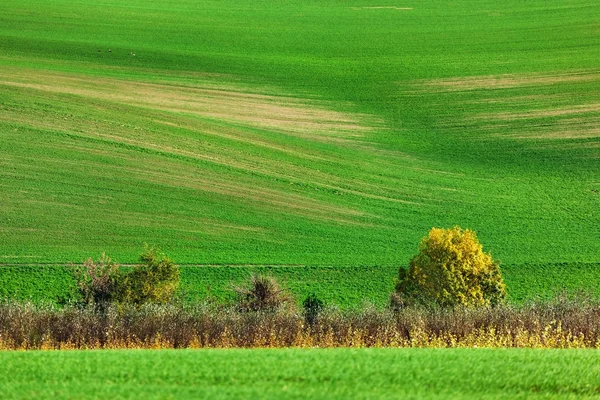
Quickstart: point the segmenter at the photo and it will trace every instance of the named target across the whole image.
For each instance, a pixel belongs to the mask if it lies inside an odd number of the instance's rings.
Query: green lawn
[[[135,261],[145,242],[159,246],[178,262],[206,264],[291,264],[328,266],[405,265],[430,227],[457,225],[476,230],[486,249],[508,266],[543,265],[539,269],[560,275],[557,265],[600,262],[600,132],[599,22],[596,0],[524,1],[467,0],[391,3],[360,0],[351,3],[334,0],[274,2],[189,0],[25,1],[3,4],[0,28],[0,263],[75,263],[104,251],[122,263]]]
[[[140,350],[0,352],[0,395],[5,399],[48,398],[148,398],[152,399],[179,398],[245,398],[280,399],[284,398],[339,399],[428,399],[451,398],[496,399],[563,398],[567,399],[598,398],[600,391],[600,353],[596,350],[515,350],[463,349],[459,350],[437,349],[320,349],[304,350],[292,349],[276,350],[257,349],[253,350]]]

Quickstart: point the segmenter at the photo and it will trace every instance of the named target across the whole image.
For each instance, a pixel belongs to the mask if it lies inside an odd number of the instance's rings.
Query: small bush
[[[319,314],[324,308],[324,302],[320,299],[312,292],[303,302],[303,307],[306,321],[308,325],[313,326]]]
[[[99,260],[95,261],[91,258],[85,261],[83,266],[75,269],[75,275],[77,282],[77,286],[84,302],[91,305],[96,305],[97,307],[104,308],[111,302],[118,300],[118,286],[122,277],[118,264],[112,261],[110,257],[103,253]]]
[[[411,259],[408,270],[400,268],[396,291],[398,295],[394,300],[397,305],[403,302],[414,303],[426,303],[431,302],[443,306],[454,306],[458,305],[475,306],[495,305],[503,301],[506,296],[506,291],[498,263],[493,261],[490,255],[482,251],[482,247],[473,231],[466,230],[456,227],[452,229],[432,228],[427,237],[423,238],[419,246],[419,252]]]
[[[236,286],[234,289],[238,296],[238,300],[237,304],[240,311],[266,311],[271,312],[279,310],[285,306],[291,305],[291,297],[279,284],[275,278],[271,276],[257,275],[251,275],[249,283],[245,286]]]
[[[152,303],[166,303],[172,300],[180,283],[180,274],[178,266],[174,264],[173,260],[169,258],[157,249],[149,248],[140,256],[141,266],[136,266],[129,273],[125,275],[120,288],[120,302],[137,304]]]

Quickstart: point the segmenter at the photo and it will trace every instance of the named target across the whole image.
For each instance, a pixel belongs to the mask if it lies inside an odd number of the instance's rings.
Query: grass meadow
[[[394,3],[366,1],[299,1],[279,2],[162,0],[150,3],[139,0],[92,2],[26,0],[4,4],[0,24],[0,208],[0,255],[6,263],[74,263],[105,251],[120,262],[134,262],[144,242],[158,246],[180,263],[218,264],[371,265],[405,266],[421,238],[433,226],[461,226],[476,230],[486,249],[506,265],[553,265],[600,262],[600,190],[598,26],[595,0],[543,1],[443,1]]]
[[[0,381],[0,393],[5,399],[46,398],[191,398],[336,399],[378,399],[403,398],[416,399],[463,398],[526,399],[545,398],[570,399],[597,398],[600,387],[599,350],[559,350],[505,349],[501,350],[471,349],[440,350],[436,349],[319,349],[305,350],[291,349],[275,350],[267,349],[239,350],[217,350],[158,351],[154,350],[102,351],[44,351],[0,353],[0,373],[7,378]]]
[[[597,291],[600,272],[600,77],[599,56],[600,14],[596,0],[433,0],[427,1],[321,0],[257,1],[245,0],[80,0],[22,0],[2,3],[0,25],[0,296],[39,302],[67,302],[76,296],[68,266],[105,252],[121,264],[135,263],[145,243],[157,246],[182,266],[182,296],[189,302],[208,298],[229,301],[228,282],[239,282],[253,271],[272,273],[300,300],[312,291],[328,303],[350,308],[362,305],[365,299],[380,307],[386,304],[398,266],[406,266],[429,228],[460,226],[476,231],[485,249],[501,262],[512,303],[538,297],[547,298],[564,289]],[[600,396],[599,350],[473,349],[293,349],[0,351],[0,398],[39,398],[592,398]],[[54,310],[30,321],[18,306],[10,321],[37,329],[45,322],[68,336],[56,318],[79,309]],[[535,325],[535,338],[562,327],[547,321],[547,325]],[[597,331],[588,314],[575,313],[577,323]],[[162,330],[162,315],[149,315]],[[44,343],[44,336],[21,339]]]

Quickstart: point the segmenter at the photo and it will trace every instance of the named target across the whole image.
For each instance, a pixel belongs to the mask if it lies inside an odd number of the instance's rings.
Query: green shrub
[[[474,306],[496,305],[505,299],[506,295],[505,285],[503,281],[498,263],[493,261],[490,255],[482,251],[482,247],[473,231],[455,227],[451,229],[433,228],[420,244],[418,253],[411,259],[408,270],[401,268],[396,288],[396,296],[392,300],[398,307],[408,303],[420,302],[425,303],[432,302],[442,306],[453,306],[457,305]]]
[[[120,285],[120,302],[137,304],[152,303],[166,303],[172,300],[180,283],[180,274],[178,266],[173,261],[158,250],[159,249],[149,248],[140,256],[140,261],[142,265],[134,267],[129,273],[125,275]]]
[[[237,303],[239,311],[263,311],[272,312],[280,310],[285,306],[292,306],[291,296],[283,289],[275,278],[271,276],[251,274],[249,283],[245,286],[235,286],[234,289],[237,294],[238,299]]]
[[[324,306],[324,302],[320,299],[312,292],[302,303],[307,324],[311,326],[315,323],[319,313],[323,310]]]

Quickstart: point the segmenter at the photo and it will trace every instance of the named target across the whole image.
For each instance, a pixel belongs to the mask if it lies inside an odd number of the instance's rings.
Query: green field
[[[309,295],[314,293],[327,304],[340,306],[344,308],[361,307],[368,302],[381,307],[389,303],[389,297],[394,288],[394,279],[397,274],[397,267],[339,267],[304,266],[294,267],[257,266],[207,266],[203,267],[181,266],[181,284],[178,297],[188,303],[209,300],[216,300],[222,303],[232,302],[235,298],[234,285],[245,285],[253,273],[258,274],[273,275],[288,290],[299,304]],[[7,298],[24,301],[29,300],[35,303],[62,303],[79,299],[75,280],[71,268],[56,266],[24,266],[20,267],[0,267],[0,299]]]
[[[181,266],[181,284],[178,297],[187,302],[214,300],[224,303],[232,302],[236,296],[232,285],[244,285],[253,273],[272,275],[289,291],[299,304],[309,295],[314,293],[327,304],[348,308],[359,308],[368,303],[384,308],[389,302],[389,297],[394,288],[394,280],[397,276],[397,268],[388,266],[333,267],[329,266]],[[573,263],[556,265],[536,264],[510,266],[503,269],[503,274],[508,287],[509,301],[517,304],[530,300],[551,299],[558,295],[582,291],[593,297],[600,296],[600,264]],[[17,267],[0,267],[0,299],[10,299],[40,303],[62,303],[79,299],[75,280],[71,268],[62,266],[21,266]]]
[[[460,350],[420,349],[361,349],[261,350],[168,350],[66,351],[0,352],[0,374],[5,378],[0,381],[0,394],[4,399],[37,398],[208,398],[215,399],[226,398],[371,399],[504,398],[508,399],[553,398],[577,399],[598,397],[600,390],[600,353],[596,350],[507,350],[465,349]]]
[[[599,60],[600,14],[595,0],[521,1],[472,0],[415,2],[313,0],[256,3],[248,0],[108,1],[26,0],[3,4],[0,23],[0,255],[5,263],[75,263],[104,251],[120,262],[134,262],[144,243],[157,245],[178,262],[206,264],[292,264],[329,266],[406,265],[422,236],[433,226],[460,226],[476,230],[485,248],[509,268],[538,264],[555,276],[554,265],[600,262],[600,75]]]

